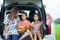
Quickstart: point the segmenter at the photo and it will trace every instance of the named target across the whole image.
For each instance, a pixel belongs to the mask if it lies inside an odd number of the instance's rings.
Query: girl
[[[21,19],[23,20],[19,22],[18,25],[18,30],[19,28],[18,32],[21,34],[23,34],[21,38],[18,40],[21,40],[25,38],[26,36],[30,35],[31,39],[33,40],[32,33],[31,35],[30,28],[30,22],[25,18],[27,18],[27,14],[26,13],[22,13]]]
[[[34,37],[34,40],[36,40],[36,39],[38,35],[39,40],[42,40],[41,34],[42,36],[41,31],[43,32],[43,31],[39,29],[43,27],[41,27],[43,23],[43,21],[39,21],[39,15],[38,14],[34,14],[34,22],[32,22],[31,27],[32,25],[32,30],[31,30]]]
[[[3,21],[4,25],[4,35],[3,33],[4,37],[4,40],[18,40],[18,34],[19,36],[17,29],[17,24],[20,20],[18,16],[19,9],[16,7],[14,7],[10,10],[12,11],[8,14],[10,15],[7,15],[4,19],[4,23]]]

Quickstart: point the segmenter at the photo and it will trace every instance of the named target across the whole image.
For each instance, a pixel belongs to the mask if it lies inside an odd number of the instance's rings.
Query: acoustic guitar
[[[25,30],[30,30],[31,32],[31,26],[26,26],[23,28],[17,27],[19,33],[22,33],[27,31]]]

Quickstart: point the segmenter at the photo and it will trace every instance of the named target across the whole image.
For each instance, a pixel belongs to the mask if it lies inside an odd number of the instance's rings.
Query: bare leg
[[[38,35],[39,40],[42,40],[41,34],[39,32]]]
[[[33,35],[32,34],[28,29],[27,33],[28,32],[32,40],[33,40]]]
[[[29,34],[30,33],[26,33],[18,40],[21,40],[28,36]]]
[[[37,36],[36,33],[33,33],[34,37],[34,40],[36,40]]]

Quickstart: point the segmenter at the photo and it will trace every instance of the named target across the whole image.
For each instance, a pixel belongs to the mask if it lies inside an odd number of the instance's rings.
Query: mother
[[[4,35],[3,33],[4,37],[4,40],[7,40],[5,39],[10,40],[18,40],[18,36],[17,25],[18,21],[19,23],[19,19],[18,15],[19,9],[16,7],[14,7],[10,10],[12,11],[8,14],[10,15],[7,15],[4,19],[4,23],[3,21],[4,25]]]

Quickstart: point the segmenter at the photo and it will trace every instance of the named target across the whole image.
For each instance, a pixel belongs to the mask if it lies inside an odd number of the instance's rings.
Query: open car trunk
[[[19,16],[20,16],[21,13],[21,11],[24,11],[27,12],[28,18],[29,21],[31,21],[32,17],[31,17],[33,14],[32,14],[34,10],[36,12],[36,10],[39,15],[41,16],[41,20],[43,20],[44,21],[44,26],[45,26],[45,28],[46,28],[46,15],[45,15],[45,11],[42,5],[42,0],[4,0],[4,3],[2,7],[2,9],[1,12],[2,14],[1,14],[2,19],[1,19],[1,24],[3,24],[4,17],[9,13],[12,7],[18,7],[20,9]],[[28,13],[28,12],[30,12]],[[29,14],[30,13],[30,14]],[[3,25],[2,25],[3,26]],[[46,29],[45,29],[46,30]]]
[[[27,2],[36,3],[42,1],[40,0],[5,0],[6,3],[13,3],[17,2],[20,3]]]
[[[40,7],[42,7],[42,0],[4,0],[4,5],[6,6],[10,4],[17,3],[21,4],[32,3],[39,6]]]

